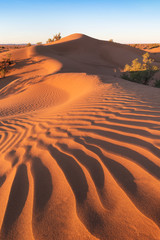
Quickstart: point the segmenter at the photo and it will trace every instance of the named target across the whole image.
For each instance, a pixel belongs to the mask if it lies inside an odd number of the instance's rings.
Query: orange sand
[[[160,90],[119,79],[120,70],[125,64],[142,55],[142,51],[131,47],[109,42],[100,41],[80,34],[74,34],[53,44],[32,47],[10,51],[16,63],[5,79],[0,79],[0,148],[1,152],[0,169],[0,225],[1,229],[0,236],[1,240],[122,240],[160,240],[160,100]]]

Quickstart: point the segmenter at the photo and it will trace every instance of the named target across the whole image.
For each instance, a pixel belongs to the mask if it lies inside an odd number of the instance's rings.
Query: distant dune
[[[154,43],[146,44],[148,43],[144,44],[129,44],[129,46],[133,46],[132,47],[140,49],[146,51],[151,51],[149,50],[153,51],[156,50],[156,52],[159,47],[160,49],[160,43]]]
[[[142,58],[143,51],[129,46],[116,43],[97,40],[81,34],[74,34],[51,44],[33,46],[10,51],[15,63],[6,77],[0,80],[0,148],[1,152],[0,169],[0,228],[0,240],[114,240],[160,240],[160,90],[155,88],[126,81],[119,77],[122,68],[136,58]],[[1,60],[5,53],[0,53]]]

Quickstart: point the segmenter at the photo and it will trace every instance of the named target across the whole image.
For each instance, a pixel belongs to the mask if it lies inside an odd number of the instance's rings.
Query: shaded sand
[[[11,51],[16,64],[5,79],[0,79],[0,148],[1,152],[0,169],[0,225],[1,229],[0,240],[88,240],[160,240],[160,234],[160,96],[160,90],[119,79],[119,68],[136,57],[141,57],[142,51],[126,46],[114,43],[100,41],[76,33],[51,45],[37,46]]]

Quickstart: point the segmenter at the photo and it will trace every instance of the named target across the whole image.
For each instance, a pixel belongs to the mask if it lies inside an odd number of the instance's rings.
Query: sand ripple
[[[160,234],[159,227],[159,207],[160,185],[159,181],[160,175],[160,165],[159,161],[160,151],[159,142],[160,130],[160,108],[153,104],[151,109],[147,102],[140,100],[133,92],[129,93],[121,86],[106,83],[100,86],[88,95],[65,107],[50,114],[46,113],[45,117],[24,115],[10,118],[1,121],[1,133],[0,144],[2,155],[1,159],[0,186],[1,202],[3,209],[0,214],[1,230],[1,239],[72,239],[76,238],[81,239],[139,239],[159,239]]]
[[[50,75],[45,76],[45,81],[39,81],[34,85],[29,81],[15,94],[9,94],[12,85],[7,85],[8,91],[3,87],[1,91],[0,120],[0,149],[1,153],[0,168],[0,204],[1,208],[0,215],[0,239],[5,240],[63,240],[82,240],[95,239],[108,240],[160,240],[160,234],[160,119],[159,90],[150,88],[132,83],[110,76],[95,76],[83,73],[61,73]]]

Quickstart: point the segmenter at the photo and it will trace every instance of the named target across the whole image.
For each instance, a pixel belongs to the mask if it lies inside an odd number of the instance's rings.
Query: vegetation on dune
[[[46,43],[49,43],[53,41],[51,40],[53,39],[49,38]]]
[[[55,35],[54,34],[53,39],[49,38],[46,43],[49,43],[57,41],[61,39],[61,33],[59,33]]]
[[[160,47],[160,44],[151,44],[149,47],[149,49],[157,48]]]
[[[153,59],[149,58],[149,54],[148,52],[143,55],[143,59],[142,63],[140,62],[139,62],[138,58],[137,58],[133,60],[131,65],[126,64],[122,75],[122,78],[127,80],[135,82],[140,83],[147,85],[149,81],[153,76],[159,69],[159,67],[155,65],[153,65]]]
[[[60,40],[61,38],[61,33],[54,35],[53,40],[54,41]]]
[[[28,42],[27,47],[30,47],[31,45],[31,43],[29,43]]]
[[[7,54],[5,59],[4,57],[3,59],[0,63],[0,72],[1,78],[3,78],[7,75],[6,74],[8,71],[9,66],[13,64],[13,60],[11,60],[11,54]]]
[[[135,48],[143,49],[148,50],[146,49],[150,50],[151,49],[160,47],[160,44],[156,43],[152,43],[154,44],[129,44],[129,46],[131,46]]]

